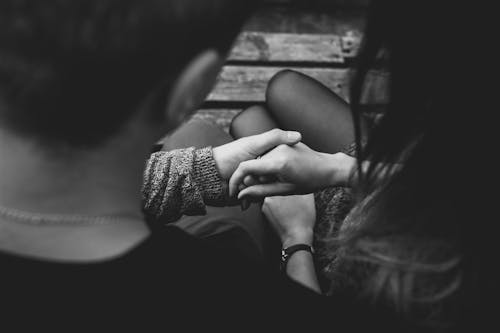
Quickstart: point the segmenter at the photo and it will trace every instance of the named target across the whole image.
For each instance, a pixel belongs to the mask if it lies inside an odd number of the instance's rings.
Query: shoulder
[[[28,302],[44,316],[53,311],[68,319],[83,313],[93,321],[97,318],[127,326],[129,322],[140,319],[143,324],[155,322],[169,328],[176,321],[185,327],[201,325],[214,328],[231,327],[236,331],[250,327],[261,328],[265,324],[267,328],[273,323],[282,327],[291,321],[287,317],[310,325],[312,318],[305,315],[304,311],[312,313],[321,307],[321,298],[288,280],[228,251],[217,248],[174,227],[157,228],[144,242],[120,257],[100,263],[84,264],[29,264],[30,269],[15,282],[11,297],[6,298],[14,302]],[[48,298],[56,305],[49,309],[43,305]],[[37,273],[37,284],[29,282]]]

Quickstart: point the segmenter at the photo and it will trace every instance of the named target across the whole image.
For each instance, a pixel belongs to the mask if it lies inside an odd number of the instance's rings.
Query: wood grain
[[[334,9],[313,9],[289,7],[265,7],[255,13],[248,21],[243,30],[276,33],[292,33],[301,34],[305,33],[314,34],[334,34],[339,36],[343,36],[349,33],[360,36],[364,33],[366,13],[364,10],[355,10],[338,7]]]
[[[214,102],[253,102],[257,103],[265,101],[265,93],[269,80],[278,72],[288,68],[280,67],[234,66],[230,65],[224,67],[218,78],[215,88],[209,96],[207,101]],[[293,70],[303,73],[317,80],[346,100],[348,100],[349,92],[349,80],[351,75],[350,69],[328,68],[308,68],[294,67]],[[370,104],[385,104],[387,100],[387,93],[388,74],[382,71],[372,71],[366,81],[362,102]]]
[[[266,0],[262,1],[266,4],[279,5],[300,5],[317,7],[328,6],[333,7],[331,6],[342,7],[364,7],[369,6],[370,0]]]
[[[201,119],[217,126],[223,130],[227,133],[229,133],[229,129],[233,118],[240,113],[244,109],[240,108],[224,109],[206,108],[208,109],[201,109],[196,112],[193,117],[195,119]],[[382,117],[381,110],[377,108],[379,107],[369,106],[364,109],[364,117],[371,123],[378,121]]]
[[[249,21],[236,41],[227,63],[219,77],[215,88],[207,99],[208,103],[194,116],[216,124],[227,131],[233,117],[250,104],[264,102],[267,85],[270,79],[279,71],[287,68],[301,72],[319,81],[348,101],[351,71],[348,67],[352,64],[352,60],[357,54],[364,33],[367,0],[266,0],[267,5],[260,9]],[[372,71],[366,81],[362,100],[368,112],[372,111],[377,112],[388,101],[387,94],[388,74],[383,71]]]
[[[345,58],[350,57],[356,52],[352,50],[358,47],[360,40],[355,38],[349,42],[349,46],[345,41],[345,36],[341,36],[329,34],[299,34],[277,33],[251,32],[243,32],[237,39],[228,59],[229,62],[246,61],[273,62],[291,62],[324,63],[341,64],[345,63]]]
[[[229,129],[232,119],[243,109],[201,109],[196,112],[193,118],[198,119],[202,119],[206,121],[214,124],[218,126],[223,129],[227,133],[229,133]]]

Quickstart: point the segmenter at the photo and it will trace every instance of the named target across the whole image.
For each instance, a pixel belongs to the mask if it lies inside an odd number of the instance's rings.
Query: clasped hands
[[[331,186],[348,186],[351,173],[356,160],[342,153],[332,154],[321,153],[313,150],[301,142],[302,137],[298,132],[275,129],[262,134],[246,137],[218,147],[213,148],[214,158],[222,178],[229,182],[229,193],[230,197],[241,199],[250,198],[258,200],[270,196],[310,193]]]
[[[243,138],[213,149],[214,158],[222,178],[229,182],[229,197],[263,202],[262,210],[276,231],[284,246],[301,243],[312,244],[313,230],[316,219],[316,214],[313,194],[297,195],[310,193],[331,186],[348,186],[351,173],[355,164],[355,159],[342,153],[328,154],[314,151],[301,142],[301,133],[275,129],[261,134]]]

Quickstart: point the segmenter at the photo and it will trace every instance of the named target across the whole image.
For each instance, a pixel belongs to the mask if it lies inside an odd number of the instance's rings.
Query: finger
[[[242,162],[234,172],[229,181],[229,196],[235,196],[238,190],[238,186],[242,183],[244,178],[248,175],[252,175],[256,176],[273,174],[280,170],[277,163],[271,159],[264,159],[252,160]]]
[[[249,197],[261,197],[281,195],[293,194],[295,190],[296,186],[294,184],[286,183],[273,183],[269,184],[261,184],[248,187],[241,191],[238,195],[238,199]]]
[[[244,177],[243,183],[246,187],[251,186],[258,184],[259,184],[260,178],[260,177],[257,178],[251,175],[248,175]],[[241,192],[241,189],[240,190]]]
[[[248,138],[251,143],[251,148],[254,154],[258,156],[263,154],[273,148],[282,144],[292,145],[296,144],[301,141],[302,137],[300,133],[295,131],[285,131],[278,129],[274,129],[267,132],[257,135]]]
[[[258,178],[258,182],[261,183],[270,183],[275,181],[275,178],[271,176],[270,176],[262,175],[264,176],[259,176]],[[255,185],[254,183],[253,185]]]

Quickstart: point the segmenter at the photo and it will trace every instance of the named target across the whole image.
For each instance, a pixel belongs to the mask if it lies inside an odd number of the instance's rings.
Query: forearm
[[[339,186],[344,187],[349,187],[353,185],[353,181],[352,176],[355,171],[357,167],[357,162],[355,158],[343,153],[339,153],[333,154],[322,153],[323,158],[325,162],[323,164],[323,170],[318,174],[322,174],[324,179],[323,183],[325,187],[335,187]]]
[[[289,259],[287,263],[286,270],[287,275],[293,280],[309,288],[318,293],[322,293],[321,292],[317,278],[312,253],[305,251],[298,251],[292,255]]]
[[[313,254],[307,251],[297,251],[290,256],[286,264],[286,274],[293,280],[313,290],[318,293],[321,293],[317,277],[313,258]],[[312,245],[313,239],[313,229],[301,229],[300,230],[290,231],[287,236],[282,237],[282,245],[284,249],[294,245],[303,244]]]
[[[334,186],[353,187],[359,182],[359,172],[358,163],[356,158],[343,153],[338,153],[336,154],[324,154],[326,169],[324,172],[326,181],[324,183],[328,186]],[[381,164],[377,166],[375,173],[376,181],[378,182],[382,182],[402,168],[402,164],[398,163],[393,164]],[[364,161],[361,168],[361,172],[367,172],[371,165],[371,161]]]

